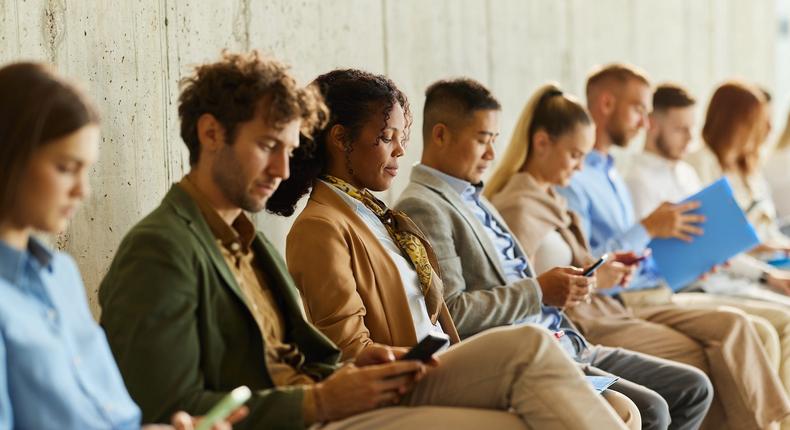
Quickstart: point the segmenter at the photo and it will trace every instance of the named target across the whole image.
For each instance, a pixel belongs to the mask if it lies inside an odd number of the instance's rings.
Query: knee
[[[643,429],[667,429],[672,421],[669,406],[666,400],[660,395],[652,390],[640,393],[639,397],[632,397],[631,400],[636,404],[641,416],[642,426]]]
[[[683,400],[683,404],[698,410],[707,411],[713,401],[714,389],[711,381],[707,375],[698,369],[688,366],[685,372],[683,380],[683,386],[688,387]]]
[[[728,334],[733,331],[739,331],[748,330],[752,323],[747,314],[743,311],[736,308],[728,307],[725,309],[719,309],[715,311],[715,315],[712,315],[711,321],[716,321],[720,327],[724,328]]]
[[[682,422],[702,422],[713,401],[714,393],[714,389],[710,380],[706,374],[695,368],[688,366],[683,366],[682,372],[677,375],[677,379],[673,385],[677,387],[670,402],[670,408],[673,418]]]

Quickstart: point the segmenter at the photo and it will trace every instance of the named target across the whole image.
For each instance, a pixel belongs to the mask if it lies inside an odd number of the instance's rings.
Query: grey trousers
[[[636,404],[641,414],[643,429],[695,429],[699,428],[712,402],[714,392],[711,382],[703,372],[691,366],[624,349],[597,345],[591,347],[581,358],[583,369],[588,375],[615,375],[621,378],[610,389],[624,394]]]

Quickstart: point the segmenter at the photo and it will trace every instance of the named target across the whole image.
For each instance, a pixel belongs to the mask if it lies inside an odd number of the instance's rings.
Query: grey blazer
[[[445,300],[461,337],[467,337],[489,328],[511,324],[540,314],[542,297],[541,289],[529,269],[525,274],[529,277],[513,283],[508,283],[495,246],[486,233],[484,227],[462,201],[461,196],[445,182],[418,164],[412,171],[409,183],[394,207],[407,213],[427,236],[435,251],[442,273]],[[496,210],[483,198],[483,203],[502,226],[506,226]],[[516,252],[523,256],[522,248],[516,240]]]

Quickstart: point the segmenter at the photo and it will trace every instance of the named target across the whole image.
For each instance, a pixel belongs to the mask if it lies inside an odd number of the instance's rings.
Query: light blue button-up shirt
[[[0,429],[140,429],[141,412],[127,392],[103,331],[94,321],[89,311],[81,278],[73,260],[65,254],[51,252],[34,239],[30,239],[27,251],[19,251],[0,240]]]
[[[419,165],[414,168],[424,169],[445,182],[460,195],[464,203],[473,213],[495,245],[498,257],[504,269],[507,282],[514,282],[524,279],[531,270],[525,257],[516,246],[516,243],[506,226],[501,225],[488,209],[481,201],[482,184],[473,185],[467,181],[448,175],[436,169],[423,165]],[[554,332],[564,331],[567,336],[560,338],[561,345],[572,357],[576,357],[587,345],[582,336],[574,331],[562,327],[563,317],[560,310],[556,307],[541,305],[541,316],[520,322],[536,323]],[[575,337],[575,341],[570,340]]]
[[[579,214],[583,229],[587,234],[593,255],[598,256],[608,252],[625,251],[643,252],[651,239],[643,225],[635,219],[633,205],[626,184],[617,171],[612,156],[593,150],[585,157],[583,170],[574,175],[569,186],[556,190],[567,199],[569,208]],[[660,279],[652,259],[648,258],[641,266],[640,270],[631,283],[631,290],[656,286]],[[608,289],[607,294],[616,294],[621,288]]]

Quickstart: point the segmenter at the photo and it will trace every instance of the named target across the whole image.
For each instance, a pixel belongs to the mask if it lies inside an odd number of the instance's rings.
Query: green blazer
[[[233,429],[297,429],[305,427],[302,412],[303,389],[296,387],[274,387],[266,367],[262,336],[237,283],[221,254],[211,230],[191,196],[174,184],[158,208],[132,228],[123,240],[107,274],[100,285],[99,298],[102,309],[101,322],[130,394],[143,411],[143,422],[168,422],[174,411],[183,410],[195,415],[204,414],[228,392],[238,386],[247,384],[254,393],[249,403],[250,415]],[[260,256],[286,325],[286,341],[295,343],[305,356],[307,369],[326,377],[336,369],[340,351],[329,340],[305,320],[301,300],[282,258],[264,236],[259,233],[253,243],[253,250]]]

